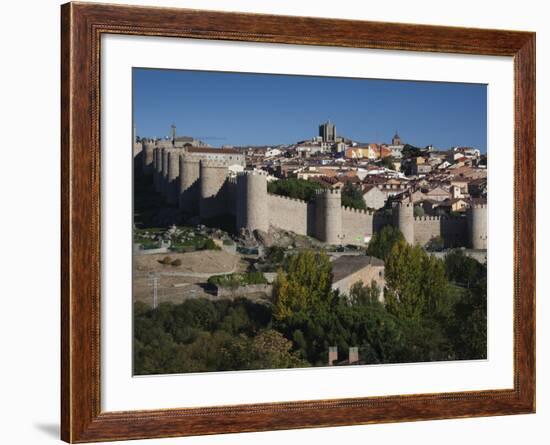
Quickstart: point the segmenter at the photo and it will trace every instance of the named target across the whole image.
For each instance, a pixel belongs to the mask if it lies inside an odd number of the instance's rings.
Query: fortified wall
[[[399,228],[408,243],[424,245],[436,237],[441,237],[446,247],[462,246],[477,249],[487,249],[487,205],[475,205],[468,209],[466,216],[450,217],[415,217],[413,203],[398,203],[390,215],[375,214],[369,211],[357,210],[342,206],[340,190],[328,189],[318,191],[313,202],[308,202],[271,194],[267,190],[267,174],[259,171],[249,171],[238,173],[237,177],[229,177],[229,163],[204,159],[200,155],[188,153],[181,149],[144,144],[142,174],[153,175],[153,183],[156,190],[163,195],[169,204],[177,205],[186,216],[198,216],[204,220],[226,215],[234,215],[237,229],[268,231],[270,226],[300,234],[311,236],[329,244],[348,244],[363,245],[384,226],[389,225]]]

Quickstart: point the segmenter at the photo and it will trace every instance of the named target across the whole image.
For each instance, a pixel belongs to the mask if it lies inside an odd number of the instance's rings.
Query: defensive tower
[[[179,165],[180,150],[174,149],[168,149],[168,162],[167,185],[167,191],[166,195],[168,204],[179,204],[178,200],[179,190],[179,186],[180,164]]]
[[[216,198],[226,180],[228,173],[228,166],[224,163],[216,161],[204,160],[200,160],[200,190],[199,213],[201,219],[210,218],[226,213],[226,203],[222,200]]]
[[[267,201],[267,175],[265,172],[253,171],[239,173],[237,177],[236,210],[236,220],[237,230],[243,229],[268,231],[269,227]]]
[[[467,214],[468,216],[468,234],[470,246],[473,249],[487,249],[487,203],[481,204],[472,204],[468,210]]]
[[[340,244],[345,242],[342,230],[342,217],[341,194],[340,189],[326,189],[317,191],[315,199],[316,205],[316,231],[318,239],[329,244]]]
[[[162,159],[161,150],[158,146],[154,149],[154,153],[153,160],[154,158],[153,177],[153,182],[155,191],[160,192],[160,180],[162,168]]]
[[[143,165],[143,171],[144,175],[149,176],[153,173],[153,161],[154,151],[155,147],[154,142],[147,140],[143,144],[142,157]]]
[[[394,220],[394,227],[398,228],[403,235],[406,242],[410,244],[415,244],[414,229],[414,204],[411,202],[398,202],[396,206],[393,210]]]
[[[168,152],[169,148],[163,148],[161,152],[162,159],[161,162],[160,188],[159,192],[160,191],[166,198],[167,185],[168,165],[168,156],[169,158]]]
[[[200,158],[184,153],[179,158],[180,165],[179,188],[179,208],[185,213],[189,215],[194,215],[198,214],[199,206],[199,189],[200,167]]]

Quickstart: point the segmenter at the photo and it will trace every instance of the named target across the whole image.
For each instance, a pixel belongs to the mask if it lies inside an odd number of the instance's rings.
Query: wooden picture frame
[[[310,18],[82,3],[68,3],[61,7],[61,87],[62,200],[61,353],[61,438],[70,443],[315,427],[527,413],[535,412],[535,33],[524,32]],[[514,389],[257,404],[218,407],[119,412],[102,412],[100,402],[100,134],[100,37],[106,33],[117,34],[311,45],[506,56],[513,56],[515,74],[514,309]]]

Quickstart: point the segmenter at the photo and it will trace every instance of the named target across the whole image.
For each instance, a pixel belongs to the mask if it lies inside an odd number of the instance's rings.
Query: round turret
[[[164,148],[163,148],[161,152],[161,164],[160,187],[160,192],[165,196],[166,196],[167,186],[168,164],[168,150],[170,149]]]
[[[148,140],[143,143],[142,157],[143,165],[142,163],[143,170],[143,174],[147,176],[151,175],[153,172],[153,159],[155,146],[154,142]]]
[[[161,150],[158,146],[154,149],[154,153],[153,160],[154,158],[153,177],[153,182],[155,191],[160,192],[160,180],[162,168],[162,157]]]
[[[236,217],[237,225],[237,230],[243,229],[268,231],[269,227],[267,200],[267,175],[262,172],[252,171],[254,172],[241,172],[237,177]]]
[[[179,165],[180,150],[176,149],[169,149],[168,154],[168,162],[167,185],[167,202],[170,204],[178,204],[179,188],[179,183],[180,163]]]
[[[201,219],[214,217],[223,214],[226,208],[226,204],[218,195],[227,178],[228,172],[228,166],[224,163],[206,160],[201,160],[200,165],[200,193],[199,212]]]
[[[317,192],[316,197],[316,233],[318,239],[329,244],[344,244],[345,240],[342,233],[342,217],[341,194],[340,189],[325,189]]]
[[[487,250],[487,204],[472,204],[468,210],[468,230],[470,247],[473,249]]]
[[[399,202],[393,210],[394,220],[394,227],[398,228],[403,235],[406,242],[410,244],[414,244],[415,240],[414,235],[414,204],[411,202]]]
[[[194,215],[198,214],[199,204],[199,189],[200,167],[200,158],[186,154],[180,155],[179,195],[179,207],[185,214]]]
[[[141,141],[139,142],[134,142],[133,149],[133,154],[134,158],[135,158],[140,155],[144,147],[145,141]]]

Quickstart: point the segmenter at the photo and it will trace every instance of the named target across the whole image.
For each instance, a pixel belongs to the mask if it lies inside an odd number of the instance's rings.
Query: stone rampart
[[[308,202],[290,198],[273,194],[268,194],[267,201],[267,206],[269,218],[269,224],[274,227],[293,232],[302,235],[308,235]]]
[[[342,227],[343,243],[345,244],[364,245],[367,238],[367,240],[372,236],[373,230],[373,216],[371,212],[363,210],[359,210],[346,207],[342,207]]]
[[[424,246],[433,238],[440,237],[443,239],[445,247],[465,246],[468,241],[468,223],[466,218],[461,216],[452,217],[442,216],[424,216],[414,218],[414,227],[415,243]]]

